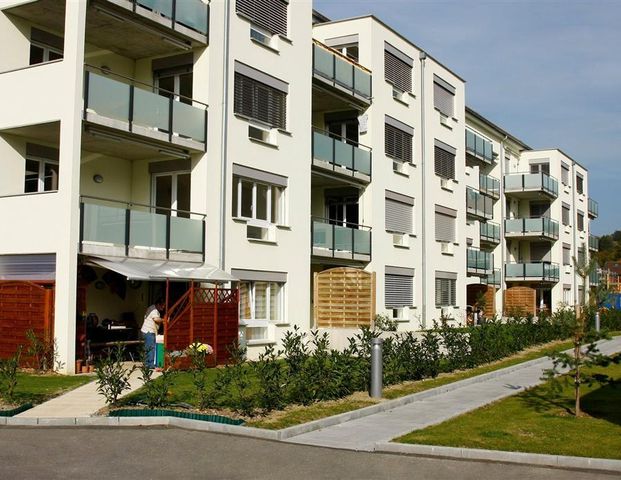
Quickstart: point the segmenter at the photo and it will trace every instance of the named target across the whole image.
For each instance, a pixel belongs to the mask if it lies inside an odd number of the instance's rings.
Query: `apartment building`
[[[0,35],[7,48],[0,58],[0,82],[3,93],[0,115],[0,218],[4,229],[0,245],[0,302],[11,306],[0,320],[2,334],[19,342],[26,327],[38,328],[57,339],[59,358],[72,373],[75,356],[84,355],[85,317],[92,313],[112,327],[139,326],[144,309],[161,294],[169,300],[171,326],[193,332],[168,346],[177,349],[194,336],[196,323],[234,339],[239,334],[253,357],[267,344],[279,343],[291,327],[328,329],[336,343],[381,312],[399,321],[399,331],[426,328],[443,317],[458,325],[467,321],[467,307],[484,302],[488,315],[504,313],[505,303],[527,298],[526,311],[575,301],[582,286],[566,256],[588,255],[592,248],[588,222],[597,215],[595,203],[588,198],[587,170],[558,150],[536,151],[466,106],[465,80],[374,16],[332,21],[312,11],[311,3],[282,0],[233,0],[208,4],[201,1],[103,0],[83,2],[3,0],[0,4]],[[207,314],[205,304],[231,303],[225,326],[218,308]],[[216,285],[215,290],[194,291],[195,286]],[[22,305],[27,315],[16,314],[16,306]],[[170,342],[180,332],[166,331]]]

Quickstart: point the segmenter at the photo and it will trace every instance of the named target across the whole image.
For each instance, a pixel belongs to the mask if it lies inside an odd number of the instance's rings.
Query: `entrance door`
[[[186,172],[177,172],[173,173],[157,174],[153,176],[153,184],[152,188],[153,194],[153,203],[156,207],[156,213],[189,218],[190,204],[190,190],[191,180],[190,173]]]

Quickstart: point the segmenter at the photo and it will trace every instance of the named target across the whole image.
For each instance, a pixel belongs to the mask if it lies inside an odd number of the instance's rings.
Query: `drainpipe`
[[[425,77],[425,60],[427,56],[426,52],[421,51],[419,55],[421,66],[421,93],[420,97],[421,103],[421,172],[422,186],[421,195],[422,199],[421,206],[421,220],[422,224],[421,241],[422,252],[421,259],[422,263],[421,267],[422,273],[422,327],[426,329],[427,309],[427,281],[426,240],[426,186],[425,167],[426,163],[425,158]]]
[[[505,295],[506,291],[505,270],[506,252],[507,246],[505,242],[505,231],[506,201],[504,189],[505,147],[505,143],[508,138],[506,134],[500,144],[500,191],[501,213],[500,243],[501,247],[501,264],[500,268],[501,272],[501,296],[502,300],[501,316],[503,316],[505,311]]]
[[[226,192],[228,165],[228,147],[229,95],[229,47],[230,25],[230,0],[225,0],[224,5],[225,18],[224,19],[224,37],[222,69],[222,81],[223,93],[222,116],[221,153],[220,203],[220,223],[219,246],[219,268],[225,271],[226,215]]]
[[[572,259],[574,258],[578,259],[577,244],[577,226],[576,197],[576,178],[575,163],[572,159],[572,177],[571,181],[572,189],[572,203],[571,210],[572,216],[571,220],[572,232],[573,246]],[[573,265],[573,287],[574,309],[579,301],[577,295],[577,282],[576,265]],[[560,272],[559,274],[559,281],[560,279]]]

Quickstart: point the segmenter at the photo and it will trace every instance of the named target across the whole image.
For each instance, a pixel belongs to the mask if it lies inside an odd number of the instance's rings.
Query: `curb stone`
[[[407,455],[436,457],[456,459],[481,460],[529,465],[614,472],[621,472],[621,460],[604,459],[596,458],[514,452],[464,448],[415,444],[404,444],[389,442],[377,442],[373,451],[380,453],[391,453]]]

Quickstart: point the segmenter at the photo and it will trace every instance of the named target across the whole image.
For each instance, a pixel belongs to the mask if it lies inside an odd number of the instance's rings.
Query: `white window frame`
[[[31,41],[30,44],[39,48],[43,49],[43,59],[41,63],[37,64],[31,64],[34,65],[38,65],[40,64],[64,59],[64,53],[63,51],[46,44],[39,42],[35,41]],[[58,54],[61,58],[60,59],[50,60],[49,56],[51,52]]]
[[[258,341],[268,341],[274,336],[270,330],[270,325],[285,324],[286,322],[284,318],[285,310],[285,301],[286,283],[263,280],[259,281],[255,281],[241,280],[239,284],[244,283],[248,284],[248,293],[249,297],[248,301],[250,308],[250,318],[244,318],[242,310],[242,301],[239,302],[239,319],[242,324],[246,326],[246,329],[259,328],[266,328],[266,336],[262,339],[257,338],[250,340],[251,342]],[[256,318],[256,283],[264,283],[267,285],[265,291],[265,306],[266,318]],[[270,318],[271,310],[271,294],[272,284],[277,284],[280,288],[278,299],[279,318],[275,319]]]
[[[286,225],[286,214],[285,203],[286,188],[281,186],[270,184],[265,182],[261,182],[251,178],[240,176],[233,176],[233,182],[237,182],[237,210],[233,218],[241,219],[252,222],[253,225],[268,227],[274,225]],[[252,202],[251,207],[252,213],[250,217],[242,216],[242,181],[252,183]],[[266,207],[267,219],[265,220],[257,218],[257,185],[267,186],[268,190],[267,195],[267,203]],[[280,189],[281,193],[278,208],[280,219],[279,223],[273,221],[272,217],[272,188]]]
[[[177,216],[178,205],[177,201],[178,201],[177,195],[178,191],[178,176],[180,175],[189,174],[191,179],[191,171],[176,171],[170,172],[153,173],[151,181],[152,182],[151,189],[151,203],[155,209],[156,199],[156,178],[159,177],[172,176],[171,187],[171,207],[170,216]]]
[[[25,159],[25,168],[28,161],[38,162],[38,171],[37,188],[36,192],[28,192],[32,194],[36,193],[53,192],[57,192],[59,188],[47,190],[45,188],[45,168],[46,164],[49,164],[58,166],[58,177],[60,176],[60,172],[59,161],[47,158],[32,155],[28,155]],[[26,169],[24,172],[24,191],[25,189],[26,173]],[[58,184],[59,182],[59,177],[58,179]]]

